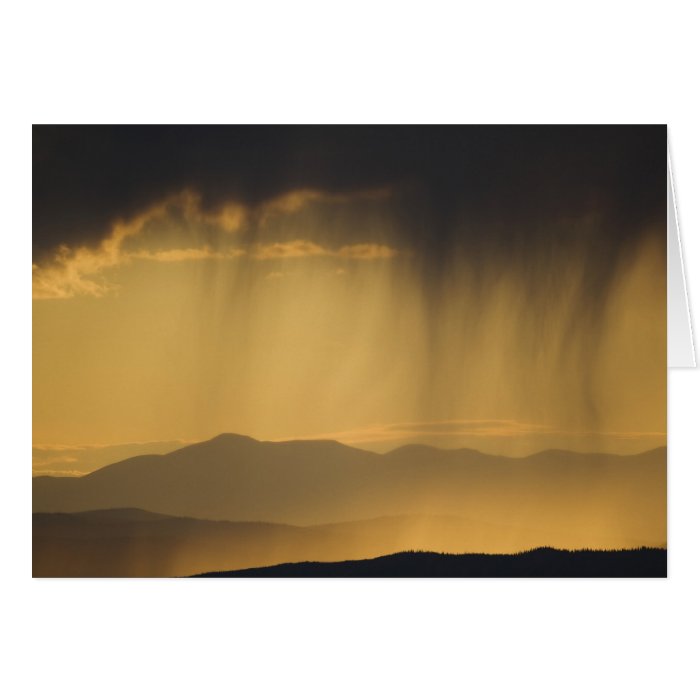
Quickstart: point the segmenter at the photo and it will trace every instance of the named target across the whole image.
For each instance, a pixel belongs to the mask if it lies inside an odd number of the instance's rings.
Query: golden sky
[[[455,247],[436,275],[426,276],[425,255],[403,231],[396,192],[388,188],[369,188],[340,194],[314,189],[290,190],[255,207],[233,199],[205,209],[199,193],[189,188],[151,203],[134,216],[118,220],[97,243],[64,245],[35,263],[33,326],[33,442],[39,446],[99,446],[158,441],[195,441],[228,431],[270,440],[326,436],[379,451],[413,441],[448,447],[465,446],[501,454],[520,455],[551,448],[634,453],[666,443],[666,362],[665,231],[640,222],[635,241],[602,280],[599,257],[586,246],[608,223],[592,211],[582,218],[553,217],[537,254],[522,262],[517,248],[486,257],[471,247]],[[44,458],[34,469],[61,471],[71,464]]]

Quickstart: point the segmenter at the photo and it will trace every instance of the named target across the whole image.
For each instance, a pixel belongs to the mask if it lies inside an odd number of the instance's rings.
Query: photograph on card
[[[665,126],[296,125],[60,126],[33,126],[32,298],[33,308],[32,562],[36,577],[666,577],[667,143]]]

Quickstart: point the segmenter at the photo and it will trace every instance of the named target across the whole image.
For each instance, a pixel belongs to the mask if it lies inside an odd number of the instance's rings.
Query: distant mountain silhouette
[[[666,449],[629,456],[548,451],[520,459],[483,454],[473,450],[443,450],[417,445],[406,446],[382,455],[328,441],[261,442],[239,435],[226,434],[162,455],[132,457],[79,478],[34,477],[33,482],[33,512],[58,513],[131,508],[197,519],[313,525],[405,515],[456,516],[477,523],[470,537],[481,544],[480,551],[511,551],[534,543],[522,534],[524,529],[547,534],[535,543],[561,547],[621,547],[666,544]]]
[[[602,577],[610,578],[625,577],[667,577],[667,554],[665,549],[642,548],[634,550],[600,551],[565,551],[548,548],[539,548],[525,553],[505,555],[483,554],[441,554],[433,552],[402,552],[367,560],[345,561],[328,563],[318,562],[286,563],[268,567],[202,574],[199,577],[294,577],[298,578],[397,577]]]

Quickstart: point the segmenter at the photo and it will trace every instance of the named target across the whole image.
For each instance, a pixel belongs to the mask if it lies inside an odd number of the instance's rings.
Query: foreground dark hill
[[[667,577],[667,554],[665,549],[644,548],[635,550],[601,551],[565,551],[548,548],[540,548],[532,551],[508,555],[486,554],[440,554],[433,552],[403,552],[368,560],[332,562],[304,562],[225,572],[215,572],[199,575],[206,577],[292,577],[296,578],[411,577],[562,577],[604,577],[608,578],[629,577]]]
[[[482,542],[482,551],[514,551],[510,538],[524,526],[553,536],[536,544],[556,546],[627,547],[630,543],[656,545],[666,541],[666,468],[665,449],[629,456],[549,451],[521,459],[487,455],[471,450],[442,450],[421,446],[406,446],[383,456],[330,441],[261,442],[237,435],[223,435],[206,442],[192,445],[165,455],[149,455],[128,459],[79,478],[33,478],[33,511],[50,513],[132,508],[197,519],[270,522],[304,525],[363,520],[409,513],[459,517],[498,525],[498,540]]]

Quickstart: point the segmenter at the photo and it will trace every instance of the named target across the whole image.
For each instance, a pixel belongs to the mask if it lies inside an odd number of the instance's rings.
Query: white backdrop
[[[234,4],[230,2],[27,2],[4,9],[2,27],[2,231],[3,377],[2,421],[5,449],[2,503],[3,532],[0,691],[8,698],[188,698],[235,694],[243,698],[307,697],[330,698],[459,697],[490,698],[697,698],[700,680],[692,665],[698,655],[700,496],[698,431],[700,371],[674,370],[669,377],[669,580],[219,581],[31,581],[30,459],[31,427],[31,281],[31,122],[249,122],[668,123],[692,312],[700,308],[700,113],[697,100],[698,16],[689,2],[590,2],[580,6],[558,2],[424,3],[363,1]]]

